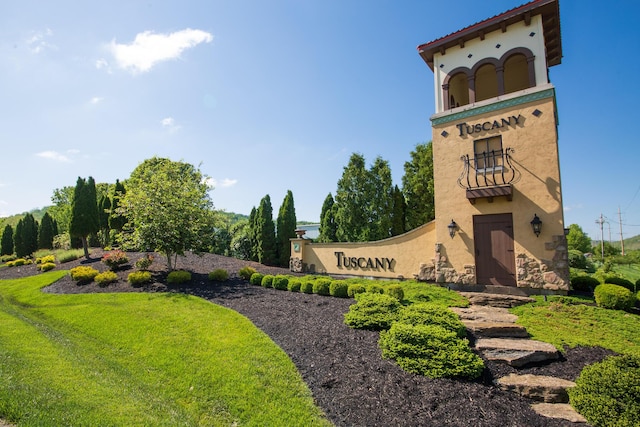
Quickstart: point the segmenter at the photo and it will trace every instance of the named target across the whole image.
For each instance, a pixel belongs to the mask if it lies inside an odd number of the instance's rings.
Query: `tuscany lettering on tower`
[[[507,118],[501,118],[500,121],[496,120],[473,124],[470,125],[465,122],[455,125],[459,130],[459,136],[471,135],[471,134],[498,129],[514,127],[518,125],[522,125],[525,119],[520,115],[517,116],[510,116]]]

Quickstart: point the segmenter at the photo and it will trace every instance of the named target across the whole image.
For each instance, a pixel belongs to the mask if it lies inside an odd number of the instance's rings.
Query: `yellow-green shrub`
[[[39,269],[44,272],[49,271],[55,268],[55,263],[51,262],[47,262],[39,265]]]
[[[209,280],[213,281],[222,282],[228,280],[228,276],[229,276],[227,271],[223,269],[217,269],[211,272],[210,272],[208,276]]]
[[[129,274],[127,279],[130,284],[134,287],[139,287],[145,284],[150,282],[152,276],[150,272],[146,271],[137,271]]]
[[[624,287],[612,284],[602,284],[595,288],[594,293],[596,304],[600,307],[609,309],[628,310],[634,306],[635,302],[635,296],[631,291]]]
[[[167,277],[167,282],[170,284],[180,284],[185,283],[191,280],[192,277],[190,272],[183,270],[177,270],[169,273]]]
[[[54,263],[55,261],[55,256],[53,255],[47,255],[42,257],[36,258],[35,263],[38,264]]]
[[[248,281],[249,280],[250,280],[253,274],[257,273],[257,272],[254,268],[249,266],[245,266],[238,271],[238,275],[243,279]]]
[[[118,278],[118,275],[114,272],[110,270],[109,270],[95,276],[94,280],[102,287],[107,285],[111,283],[117,282]]]
[[[84,283],[88,283],[92,281],[100,272],[94,268],[86,266],[79,266],[71,269],[70,274],[71,278],[79,284]]]

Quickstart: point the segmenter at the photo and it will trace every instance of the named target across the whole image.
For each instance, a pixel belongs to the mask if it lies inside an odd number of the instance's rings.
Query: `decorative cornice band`
[[[531,102],[547,98],[555,98],[555,90],[551,88],[545,90],[524,95],[514,98],[493,103],[479,107],[473,108],[453,114],[435,118],[431,118],[432,126],[435,126],[453,121],[457,121],[480,114],[482,114]]]

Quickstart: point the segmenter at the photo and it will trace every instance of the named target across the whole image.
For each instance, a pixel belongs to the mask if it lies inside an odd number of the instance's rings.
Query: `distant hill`
[[[637,235],[626,239],[624,239],[624,243],[625,251],[630,250],[636,250],[640,249],[640,235]],[[621,245],[620,241],[613,241],[612,240],[611,245],[617,248],[621,248]]]
[[[28,212],[0,218],[0,235],[4,229],[6,225],[11,225],[14,230],[20,219],[22,219],[26,213],[31,213],[36,221],[41,222],[42,218],[46,212],[49,208],[49,206],[46,206],[40,209],[34,209]]]

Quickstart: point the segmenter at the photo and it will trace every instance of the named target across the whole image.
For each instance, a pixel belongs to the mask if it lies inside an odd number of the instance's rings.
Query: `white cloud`
[[[68,163],[72,161],[66,156],[62,154],[55,151],[44,151],[36,154],[39,157],[43,158],[60,162]]]
[[[90,99],[90,103],[94,105],[98,104],[104,100],[104,97],[100,97],[96,96]]]
[[[172,133],[178,131],[182,127],[176,123],[173,117],[167,117],[163,119],[162,118],[161,123],[162,127],[169,130]]]
[[[68,148],[67,153],[71,155],[76,155],[80,153],[80,150],[76,149],[69,149]]]
[[[151,31],[147,31],[137,34],[133,42],[129,44],[118,44],[113,40],[109,47],[119,67],[134,73],[147,72],[155,65],[160,62],[179,58],[181,53],[185,50],[204,42],[208,43],[212,41],[213,37],[210,33],[200,30],[187,29],[167,34],[156,34]]]
[[[228,188],[234,186],[239,181],[236,179],[232,179],[226,178],[221,181],[217,181],[216,179],[210,178],[209,178],[207,183],[211,188],[215,188],[219,187],[224,188]]]
[[[43,31],[35,32],[31,37],[26,40],[26,42],[31,52],[37,54],[41,53],[45,49],[57,50],[57,46],[54,45],[45,40],[53,36],[52,30],[47,28],[47,29]]]

